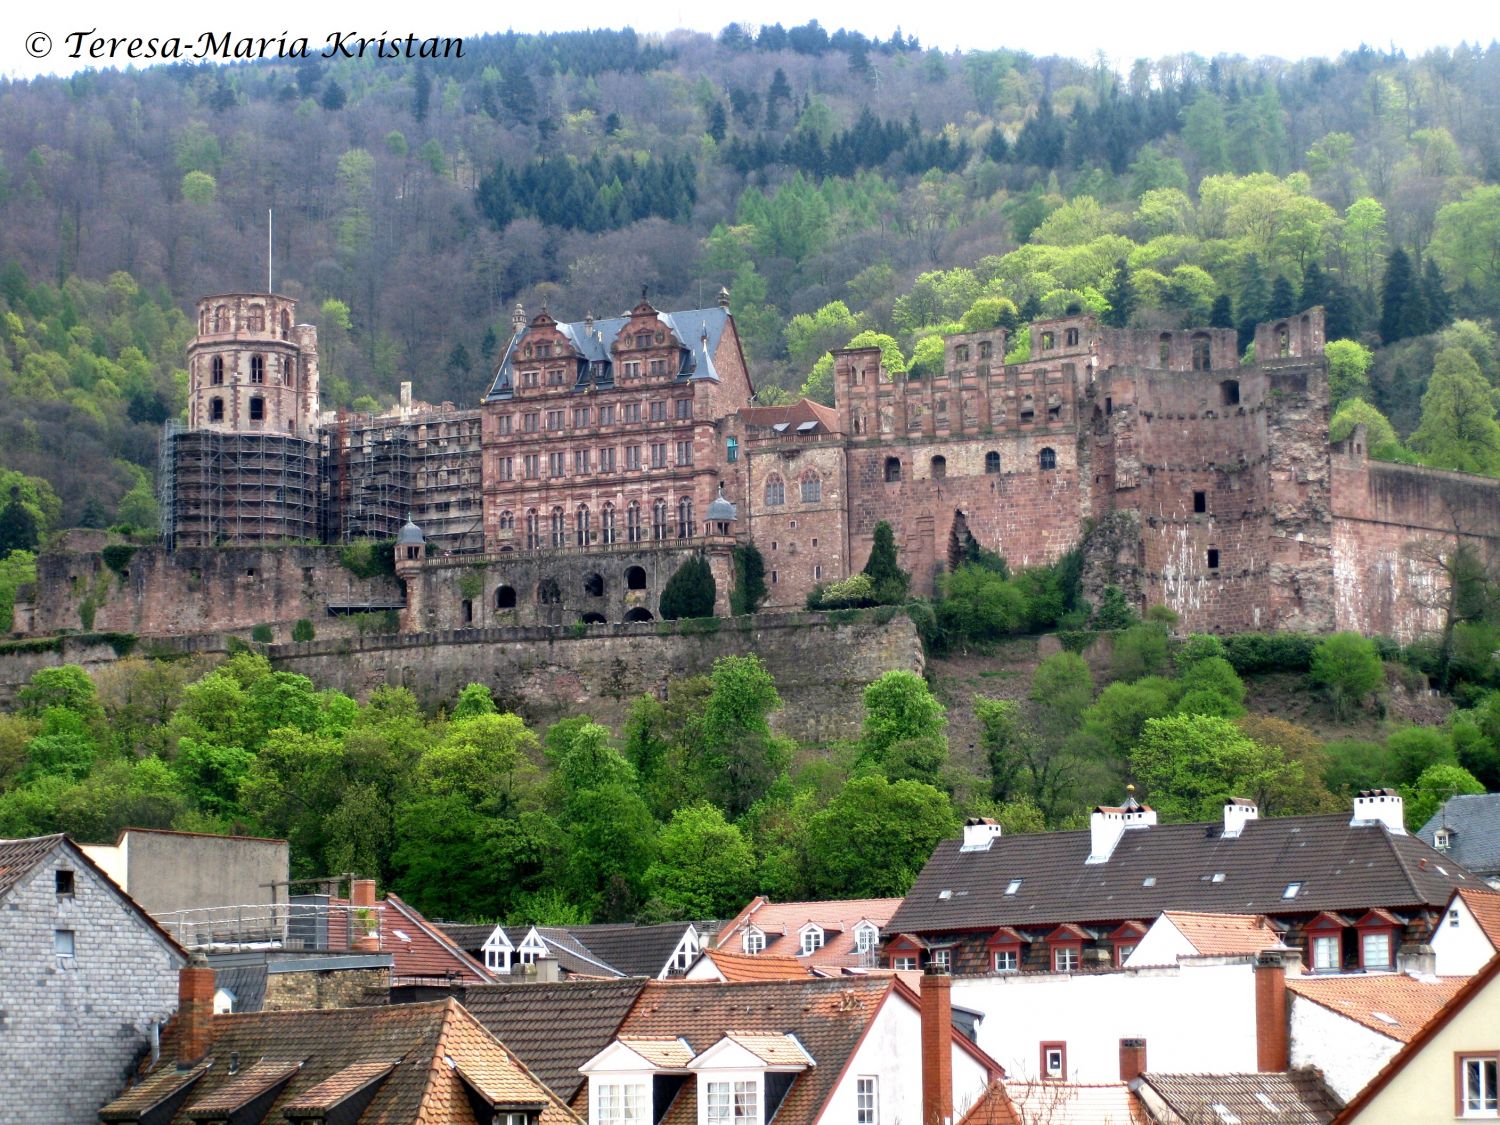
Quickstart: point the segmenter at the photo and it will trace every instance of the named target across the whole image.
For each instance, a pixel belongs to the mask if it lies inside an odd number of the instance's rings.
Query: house
[[[1417,1035],[1404,1045],[1334,1119],[1336,1125],[1379,1125],[1422,1121],[1488,1119],[1500,1118],[1500,957],[1495,958],[1458,990]]]
[[[948,977],[939,973],[926,977],[920,999],[898,979],[866,977],[737,983],[701,982],[648,982],[611,1042],[582,1067],[588,1085],[573,1102],[581,1115],[585,1101],[591,1125],[632,1120],[678,1125],[724,1120],[747,1125],[810,1125],[819,1121],[887,1125],[924,1121],[938,1125],[968,1108],[1003,1071],[953,1026]]]
[[[1222,823],[1165,825],[1132,797],[1122,806],[1096,808],[1088,830],[1007,837],[995,823],[974,818],[960,838],[941,842],[899,908],[882,928],[884,960],[893,968],[911,968],[933,962],[961,975],[1034,969],[1070,972],[1124,965],[1158,916],[1167,911],[1268,916],[1287,943],[1306,948],[1308,966],[1316,971],[1393,968],[1402,942],[1425,940],[1433,921],[1458,887],[1481,887],[1482,880],[1404,830],[1401,797],[1392,790],[1367,790],[1354,797],[1352,813],[1260,819],[1253,803],[1238,799],[1226,804]]]
[[[97,1115],[99,1121],[158,1125],[215,1122],[255,1125],[328,1123],[398,1125],[578,1125],[576,1117],[538,1079],[453,999],[370,1009],[332,1009],[213,1015],[213,973],[199,962],[180,974],[180,1014],[164,1044],[164,1057]]]
[[[1128,1086],[1140,1105],[1144,1119],[1157,1125],[1197,1125],[1210,1122],[1220,1125],[1328,1125],[1342,1105],[1342,1100],[1335,1096],[1314,1070],[1294,1070],[1289,1072],[1236,1074],[1182,1074],[1144,1073]]]
[[[4,1118],[15,1125],[86,1125],[115,1091],[175,1009],[178,971],[188,957],[181,947],[80,848],[62,834],[29,839],[0,840],[0,1075],[6,1083]]]
[[[330,947],[370,952],[388,952],[393,958],[391,984],[412,986],[485,983],[495,978],[440,928],[394,894],[388,893],[383,900],[377,899],[375,880],[355,879],[351,881],[350,901],[330,900],[331,909],[326,916]]]
[[[463,994],[464,1007],[562,1099],[571,1103],[585,1082],[579,1069],[614,1039],[620,1025],[646,984],[641,978],[610,980],[569,980],[558,982],[513,983],[469,986]]]
[[[1454,894],[1431,934],[1430,943],[1435,959],[1435,972],[1445,976],[1465,976],[1475,974],[1500,951],[1500,893],[1460,887]]]
[[[1467,978],[1416,977],[1405,974],[1344,975],[1290,978],[1286,984],[1290,992],[1290,1055],[1292,1066],[1318,1067],[1331,1088],[1345,1101],[1357,1094],[1404,1044],[1409,1043],[1465,984]]]
[[[611,924],[518,927],[445,923],[437,924],[447,936],[499,978],[510,978],[513,971],[551,960],[553,965],[544,967],[541,976],[602,978],[645,977],[660,979],[683,975],[697,958],[705,939],[695,923],[676,922],[653,925]],[[537,974],[522,972],[516,976],[534,980]]]
[[[1495,889],[1500,889],[1500,793],[1454,795],[1447,799],[1438,810],[1417,832],[1419,838],[1483,878]]]
[[[830,969],[873,967],[881,963],[877,954],[880,934],[902,903],[902,899],[871,899],[776,903],[763,896],[757,896],[721,929],[714,947],[754,955],[766,953],[783,957],[794,956],[807,966]]]
[[[287,900],[289,885],[289,848],[287,840],[136,828],[122,829],[114,845],[79,845],[125,891],[170,930],[177,912],[195,912]]]
[[[1135,947],[1124,955],[1123,966],[1129,968],[1156,965],[1176,964],[1183,958],[1195,957],[1252,955],[1281,944],[1281,937],[1263,916],[1214,914],[1188,911],[1164,911],[1137,940]]]
[[[769,954],[749,954],[729,949],[708,948],[703,951],[700,957],[686,975],[688,980],[715,980],[731,982],[762,980],[795,979],[821,975],[837,975],[813,969],[798,957]]]

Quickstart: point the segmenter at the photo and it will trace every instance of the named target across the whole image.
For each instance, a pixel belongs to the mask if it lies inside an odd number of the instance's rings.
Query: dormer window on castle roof
[[[810,923],[799,932],[800,942],[800,954],[807,955],[815,952],[825,944],[825,933],[823,928],[814,923]]]

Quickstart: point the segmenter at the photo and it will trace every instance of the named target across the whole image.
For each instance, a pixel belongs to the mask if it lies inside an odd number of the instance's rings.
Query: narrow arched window
[[[801,499],[803,503],[817,503],[821,501],[821,479],[813,473],[808,473],[801,479]]]
[[[1056,455],[1054,450],[1050,447],[1044,447],[1039,454],[1039,467],[1043,470],[1052,470],[1056,468]]]
[[[637,501],[631,501],[626,509],[627,541],[632,543],[641,541],[643,537],[642,520],[640,506]]]
[[[667,539],[668,507],[667,502],[663,499],[657,499],[653,506],[652,537],[655,541]]]
[[[691,498],[684,497],[679,500],[678,507],[678,538],[691,538],[695,535],[693,502]]]
[[[988,451],[985,455],[985,472],[992,475],[1000,473],[1001,469],[1001,460],[998,451]]]
[[[601,513],[601,541],[606,544],[613,544],[616,540],[615,510],[612,504],[606,502]]]
[[[886,482],[899,482],[901,479],[901,463],[899,458],[895,457],[887,457],[884,464],[884,478]]]
[[[563,510],[560,506],[555,506],[551,511],[550,521],[551,525],[551,544],[555,547],[563,547],[566,543],[566,537],[565,518]]]
[[[930,466],[932,479],[944,479],[946,476],[946,471],[947,465],[945,456],[938,455],[931,458]]]
[[[527,549],[538,549],[542,546],[539,512],[535,509],[529,509],[526,517],[527,543]]]
[[[591,523],[591,514],[587,505],[580,505],[575,514],[575,534],[577,546],[586,546],[590,543]]]
[[[767,506],[779,506],[785,504],[785,486],[782,478],[774,474],[767,478],[765,486],[765,502]]]

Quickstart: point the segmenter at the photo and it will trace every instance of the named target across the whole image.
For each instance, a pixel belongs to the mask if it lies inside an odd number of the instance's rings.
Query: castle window
[[[1211,368],[1211,341],[1208,335],[1199,332],[1192,337],[1192,368],[1196,371],[1205,371]]]
[[[785,504],[785,486],[783,480],[778,475],[772,475],[767,480],[765,486],[765,502],[767,506],[779,506]]]
[[[572,413],[572,425],[576,428],[583,428],[587,426],[589,422],[589,407],[575,407]]]
[[[1159,337],[1158,357],[1160,365],[1164,367],[1169,363],[1171,352],[1171,335],[1164,333]]]
[[[816,503],[821,501],[821,480],[817,476],[809,475],[803,478],[801,482],[801,498],[803,503]]]
[[[642,541],[642,527],[640,507],[638,501],[631,501],[626,509],[627,541],[632,543]],[[630,585],[629,589],[644,589],[644,571],[641,571],[641,586]],[[635,571],[640,568],[630,568]]]
[[[587,505],[580,505],[575,514],[575,527],[576,545],[581,546],[586,546],[590,543],[591,527],[591,514]]]
[[[1207,565],[1209,569],[1218,569],[1220,564],[1218,549],[1207,549]]]
[[[638,445],[631,445],[625,447],[626,470],[639,470],[641,467],[641,447]]]
[[[540,454],[524,454],[523,461],[523,476],[527,479],[536,479],[539,475],[539,470]]]
[[[464,624],[468,625],[473,623],[473,605],[472,600],[464,599],[461,603],[462,620]]]
[[[1034,421],[1035,417],[1034,401],[1032,396],[1028,395],[1023,398],[1020,409],[1019,415],[1021,423],[1030,423]]]
[[[695,533],[693,502],[691,498],[684,497],[679,500],[678,507],[678,538],[692,538]]]
[[[649,348],[652,343],[652,336],[650,332],[642,332],[635,335],[635,346],[639,349]]]
[[[551,542],[552,547],[563,547],[566,543],[565,519],[563,509],[559,506],[554,506],[550,512]]]
[[[598,411],[598,421],[599,425],[613,425],[615,422],[615,406],[612,404],[599,406]]]
[[[613,544],[616,540],[615,511],[612,504],[606,503],[601,513],[601,539],[604,544]]]
[[[692,403],[690,399],[680,398],[675,400],[674,406],[675,418],[679,420],[691,420],[692,414]]]
[[[562,386],[565,382],[565,375],[563,370],[559,368],[556,368],[547,370],[547,382],[549,386]]]
[[[652,359],[649,364],[650,374],[654,376],[663,376],[667,374],[667,364],[665,359]]]
[[[564,476],[566,472],[566,454],[561,452],[554,452],[549,454],[549,476],[554,478]]]
[[[542,544],[541,539],[539,514],[536,509],[529,509],[526,517],[527,549],[539,549]]]
[[[597,461],[598,471],[602,473],[609,473],[616,470],[616,449],[612,446],[599,448]]]
[[[263,421],[265,417],[265,400],[261,397],[257,396],[251,398],[249,402],[249,416],[251,421]]]
[[[497,610],[514,609],[517,604],[517,597],[515,589],[508,585],[503,585],[497,588],[495,595],[495,606]]]
[[[1220,384],[1221,394],[1221,404],[1225,406],[1232,406],[1240,404],[1240,386],[1237,380],[1225,380]]]
[[[1001,463],[1000,454],[996,451],[987,451],[984,459],[985,473],[990,475],[999,474],[1001,471]]]
[[[539,415],[537,412],[530,412],[523,415],[523,430],[527,433],[534,433],[538,431]]]
[[[946,458],[940,455],[932,457],[930,465],[931,471],[931,475],[933,479],[944,479],[946,476]]]
[[[990,359],[992,356],[992,341],[980,341],[978,354],[980,359]]]
[[[249,331],[258,332],[264,331],[265,326],[264,311],[263,306],[255,305],[248,310],[247,327]]]
[[[265,381],[265,360],[263,356],[259,355],[252,355],[250,363],[250,380],[252,384],[263,384]]]
[[[289,338],[291,325],[290,315],[288,311],[284,309],[280,313],[281,338]]]
[[[646,587],[646,573],[643,567],[637,566],[630,566],[625,573],[626,585],[628,590],[637,591],[644,591]]]
[[[224,361],[222,356],[214,356],[211,360],[211,381],[213,385],[222,385],[224,382]]]
[[[1193,496],[1193,511],[1196,513],[1206,513],[1207,509],[1206,496],[1206,491],[1194,491]]]
[[[622,373],[624,377],[638,377],[641,373],[641,362],[633,360],[624,362],[622,366]]]
[[[217,333],[226,331],[228,327],[228,319],[226,307],[221,305],[214,309],[212,320],[212,330]]]
[[[653,505],[652,539],[658,541],[665,540],[667,536],[668,518],[668,506],[665,499],[658,498]]]
[[[595,597],[604,597],[605,585],[602,575],[595,573],[591,573],[584,578],[583,589],[586,596]]]
[[[884,464],[884,480],[887,482],[899,482],[901,479],[901,463],[899,458],[895,457],[887,457]]]
[[[1038,459],[1040,469],[1045,470],[1052,470],[1056,468],[1056,455],[1054,450],[1050,447],[1045,447],[1040,451]]]
[[[1079,332],[1077,328],[1067,328],[1065,336],[1065,344],[1069,347],[1073,347],[1079,345]]]
[[[1290,353],[1290,340],[1288,326],[1284,323],[1277,326],[1276,331],[1278,350],[1279,357],[1287,357]]]
[[[727,462],[732,463],[737,462],[739,450],[737,437],[731,436],[726,439],[726,458]]]
[[[651,468],[663,468],[667,467],[667,445],[664,441],[659,443],[652,443],[650,448],[651,458]]]
[[[969,349],[967,345],[957,345],[955,348],[955,358],[956,362],[963,363],[968,361],[969,357]]]
[[[1041,346],[1042,350],[1052,350],[1055,346],[1055,337],[1053,332],[1043,332],[1041,335]]]
[[[676,444],[676,464],[679,466],[691,466],[693,462],[692,452],[694,444],[690,441],[678,441]]]
[[[584,475],[588,474],[590,470],[590,451],[587,449],[579,449],[574,451],[574,470],[575,474]]]
[[[667,417],[667,403],[663,400],[656,400],[649,403],[649,421],[664,421]]]

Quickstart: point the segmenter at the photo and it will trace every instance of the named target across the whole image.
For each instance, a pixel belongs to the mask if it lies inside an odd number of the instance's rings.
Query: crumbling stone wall
[[[389,1002],[390,970],[386,968],[329,970],[272,971],[268,974],[262,1010],[267,1011],[343,1008],[385,1004]]]

